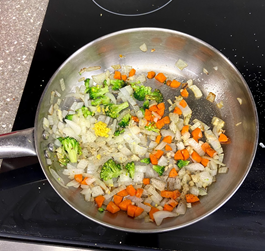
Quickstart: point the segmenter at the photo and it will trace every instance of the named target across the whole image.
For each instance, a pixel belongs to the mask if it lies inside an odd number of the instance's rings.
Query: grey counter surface
[[[41,28],[49,0],[1,0],[0,3],[0,134],[11,132],[17,111],[24,88],[27,78]]]

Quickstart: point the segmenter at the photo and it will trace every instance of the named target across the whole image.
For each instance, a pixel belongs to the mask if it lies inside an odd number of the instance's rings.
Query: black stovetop
[[[81,216],[67,205],[54,191],[46,180],[35,157],[4,160],[0,177],[0,237],[21,240],[61,244],[84,247],[92,247],[129,250],[148,250],[152,249],[175,250],[265,250],[265,203],[264,196],[265,186],[264,149],[258,147],[257,154],[250,172],[243,184],[232,198],[215,213],[201,221],[188,227],[178,230],[160,234],[136,234],[121,232],[101,226]],[[43,25],[13,130],[17,130],[33,127],[35,114],[39,99],[45,86],[56,69],[74,52],[87,43],[99,37],[118,30],[136,27],[162,27],[184,32],[199,38],[212,45],[219,50],[232,61],[247,81],[256,102],[260,121],[260,137],[259,142],[265,142],[264,125],[264,107],[265,57],[264,8],[265,2],[261,0],[249,1],[250,0],[198,1],[193,0],[181,1],[174,0],[163,8],[147,15],[133,16],[114,15],[101,9],[92,0],[50,0],[46,16]],[[112,8],[118,12],[135,13],[139,14],[142,9],[136,7],[140,0],[124,1],[122,6],[114,8],[123,1],[114,0],[108,0]],[[144,1],[154,4],[144,6],[143,11],[151,11],[170,1]],[[102,0],[97,3],[105,4]]]

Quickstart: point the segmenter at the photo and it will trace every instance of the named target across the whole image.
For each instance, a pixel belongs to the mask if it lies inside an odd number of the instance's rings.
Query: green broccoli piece
[[[124,128],[129,125],[129,123],[131,119],[131,115],[129,113],[125,115],[119,123],[118,125],[123,128]]]
[[[62,137],[58,138],[62,145],[62,149],[63,149],[65,153],[67,158],[73,163],[77,163],[78,154],[79,155],[83,154],[82,153],[81,148],[79,143],[76,139],[69,137],[63,138]]]
[[[153,169],[159,174],[160,177],[162,175],[165,169],[165,166],[153,165]]]
[[[60,164],[61,164],[65,166],[70,162],[68,158],[67,159],[67,155],[66,153],[62,147],[58,147],[60,148],[56,149],[56,153]]]
[[[148,126],[145,126],[145,130],[146,129],[149,131],[153,131],[159,133],[160,131],[157,127],[155,123],[156,122],[151,122],[151,124],[150,122]]]
[[[164,102],[163,101],[163,96],[161,92],[159,91],[161,90],[155,89],[154,92],[152,92],[144,97],[149,100],[154,100],[158,103]]]
[[[149,164],[151,163],[150,158],[145,158],[140,161],[140,162],[144,163]]]
[[[145,116],[145,109],[142,107],[140,107],[140,109],[143,115]]]
[[[101,214],[102,213],[104,212],[104,208],[98,208],[98,210]]]
[[[73,119],[73,115],[75,114],[69,114],[67,115],[66,115],[64,119],[71,120]]]
[[[134,178],[135,170],[135,166],[134,162],[130,162],[128,163],[127,163],[125,167],[129,173],[130,178],[134,179],[132,178]]]
[[[123,80],[116,79],[114,80],[110,80],[110,85],[112,86],[112,90],[118,90],[126,85],[126,82]]]
[[[113,159],[109,159],[107,162],[106,161],[102,167],[100,174],[100,178],[106,181],[107,180],[114,178],[117,178],[121,173],[121,166],[120,164],[116,164]]]
[[[97,106],[103,104],[101,105],[106,105],[110,103],[110,98],[106,96],[102,96],[104,97],[100,97],[95,99],[91,101],[91,105],[93,106]]]
[[[88,78],[84,80],[84,83],[86,87],[85,93],[88,93],[90,86],[89,88],[90,84],[90,79]]]
[[[190,161],[184,160],[178,160],[177,165],[179,168],[180,169],[185,166],[189,164]]]
[[[81,115],[79,113],[82,113],[85,119],[87,116],[94,116],[95,113],[91,111],[85,106],[84,106],[82,107],[79,109],[78,108],[78,115]]]
[[[149,100],[145,100],[143,104],[143,109],[146,110],[144,109],[149,109]]]
[[[124,133],[125,129],[119,130],[121,129],[117,129],[114,133],[114,136],[118,136],[123,133]]]
[[[95,99],[103,96],[108,92],[109,92],[108,86],[105,86],[105,87],[97,85],[97,86],[88,87],[86,90],[86,93],[89,93],[91,99]]]
[[[152,90],[151,87],[148,87],[143,85],[135,86],[135,85],[131,87],[134,89],[134,93],[133,94],[136,99],[140,101],[144,101],[146,96],[146,95],[151,94]]]
[[[129,103],[128,102],[124,102],[124,103],[118,105],[112,104],[110,104],[106,105],[104,111],[105,109],[105,114],[110,117],[112,118],[116,118],[118,117],[120,112],[128,107],[129,107]]]

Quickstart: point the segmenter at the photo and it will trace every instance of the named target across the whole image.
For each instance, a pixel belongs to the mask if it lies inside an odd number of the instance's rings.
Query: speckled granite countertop
[[[27,78],[38,38],[49,0],[1,0],[0,5],[0,134],[10,132],[12,128],[16,115],[17,111]]]

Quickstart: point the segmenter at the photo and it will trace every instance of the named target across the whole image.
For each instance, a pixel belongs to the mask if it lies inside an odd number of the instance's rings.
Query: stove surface
[[[232,198],[216,212],[197,223],[185,228],[161,234],[136,234],[117,231],[97,224],[81,216],[67,205],[55,192],[46,180],[36,157],[4,160],[0,177],[0,237],[27,241],[32,242],[53,243],[72,246],[102,248],[124,250],[240,250],[265,250],[265,207],[264,192],[265,188],[264,149],[258,147],[257,154],[250,172],[243,184]],[[47,82],[59,66],[73,53],[82,46],[95,39],[112,32],[124,29],[138,27],[156,27],[167,28],[187,33],[203,40],[222,52],[238,69],[247,81],[256,102],[260,123],[260,142],[265,142],[264,126],[265,66],[264,56],[265,52],[265,37],[263,25],[265,21],[264,8],[265,3],[261,0],[251,1],[244,0],[240,1],[223,0],[218,2],[209,0],[201,1],[161,1],[165,6],[149,14],[135,16],[125,15],[118,15],[105,11],[96,4],[104,1],[90,1],[50,0],[32,64],[13,130],[20,130],[34,126],[34,120],[38,102]],[[114,10],[121,12],[122,8],[119,1],[112,0]],[[148,6],[153,10],[157,6]],[[160,1],[148,1],[155,3]]]

